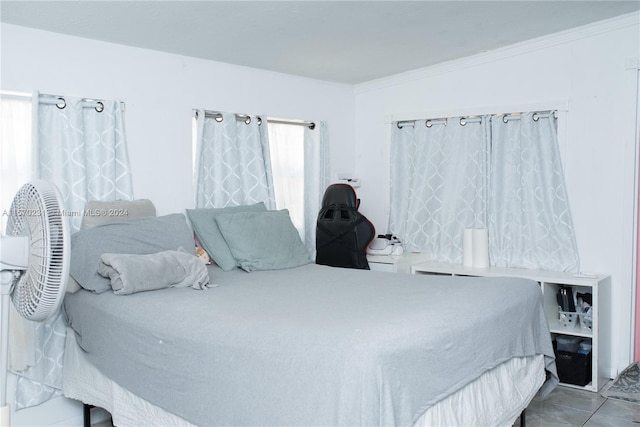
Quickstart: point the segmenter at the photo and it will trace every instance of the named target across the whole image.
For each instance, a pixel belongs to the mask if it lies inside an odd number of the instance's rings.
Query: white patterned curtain
[[[502,115],[496,116],[419,121],[412,125],[392,123],[391,162],[391,192],[390,231],[404,242],[408,250],[430,253],[436,261],[456,263],[462,262],[463,229],[468,228],[489,228],[490,265],[565,271],[578,271],[578,255],[558,148],[554,115],[527,113],[515,117],[510,115],[505,123]]]
[[[250,121],[236,120],[236,114],[230,113],[206,114],[204,110],[197,110],[197,139],[195,175],[196,201],[196,208],[216,208],[264,202],[268,209],[275,209],[275,200],[269,150],[267,124],[266,120],[259,121],[257,117],[252,117]]]
[[[311,259],[315,259],[316,245],[316,228],[318,213],[320,209],[322,198],[327,187],[330,183],[329,170],[329,159],[328,136],[327,125],[325,121],[316,122],[314,129],[307,127],[304,128],[304,196],[305,200],[304,205],[304,242],[307,249],[311,255]]]
[[[66,97],[57,104],[46,103],[44,98],[35,93],[33,103],[33,146],[34,178],[46,180],[53,183],[60,189],[65,210],[69,215],[72,231],[78,231],[82,218],[81,214],[86,202],[90,200],[109,201],[119,199],[129,200],[133,197],[130,171],[128,161],[121,103],[117,101],[86,102],[78,98]],[[60,394],[62,385],[62,369],[66,326],[61,311],[45,322],[35,324],[35,364],[25,370],[17,372],[18,376],[15,409],[36,405]]]
[[[503,121],[502,117],[493,117],[491,121],[492,134],[490,216],[489,220],[490,238],[490,257],[496,266],[555,270],[562,271],[578,271],[579,263],[576,243],[557,139],[556,120],[552,114],[527,113],[514,120]]]
[[[431,254],[435,260],[446,262],[462,262],[462,232],[469,227],[485,227],[487,219],[487,204],[488,138],[487,125],[484,120],[471,121],[462,126],[457,119],[444,119],[435,121],[420,121],[399,127],[393,123],[391,161],[391,194],[390,231],[399,237],[408,251],[419,251]]]
[[[35,177],[55,183],[60,190],[66,209],[74,213],[80,213],[88,200],[112,201],[120,199],[129,201],[132,197],[132,185],[124,129],[124,124],[121,101],[111,101],[87,102],[80,98],[64,97],[64,108],[58,108],[61,104],[53,104],[35,101],[34,108],[34,123],[37,123],[37,132],[34,136],[34,145]],[[79,230],[83,216],[73,214],[70,218],[73,231]]]

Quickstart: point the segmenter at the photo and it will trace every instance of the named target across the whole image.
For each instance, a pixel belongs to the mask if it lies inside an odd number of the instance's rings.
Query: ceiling
[[[530,39],[639,10],[640,0],[630,1],[378,1],[45,1],[17,1],[1,0],[0,5],[0,22],[13,24],[93,39],[330,81],[355,84],[491,50]]]

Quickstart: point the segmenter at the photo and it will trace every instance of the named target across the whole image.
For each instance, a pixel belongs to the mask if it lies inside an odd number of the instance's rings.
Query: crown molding
[[[406,72],[359,84],[354,87],[355,95],[363,93],[448,73],[480,65],[563,44],[634,26],[640,26],[640,14],[634,12],[605,20],[521,42],[494,50]]]

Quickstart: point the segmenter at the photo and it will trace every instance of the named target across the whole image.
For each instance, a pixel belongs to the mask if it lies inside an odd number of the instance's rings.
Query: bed
[[[537,392],[549,392],[557,382],[552,346],[537,283],[523,279],[416,276],[328,267],[308,262],[280,269],[265,263],[265,244],[258,242],[262,252],[260,260],[253,254],[232,251],[244,269],[206,266],[212,288],[161,287],[124,295],[87,288],[66,295],[63,308],[69,325],[65,354],[63,388],[65,396],[108,409],[116,425],[511,425]],[[116,227],[101,226],[82,243],[76,239],[76,250],[88,258],[113,248],[95,248],[111,238],[131,249],[142,223],[120,233]],[[240,229],[256,234],[245,221]],[[255,222],[257,213],[240,216]],[[173,233],[165,222],[159,229]],[[175,246],[184,235],[167,244]],[[267,227],[281,233],[279,227]]]

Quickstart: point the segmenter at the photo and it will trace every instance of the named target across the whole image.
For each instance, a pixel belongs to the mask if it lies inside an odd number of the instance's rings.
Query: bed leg
[[[525,427],[526,425],[526,407],[522,412],[520,416],[520,427]]]
[[[83,404],[83,426],[86,427],[91,427],[91,412],[90,412],[93,405]]]

